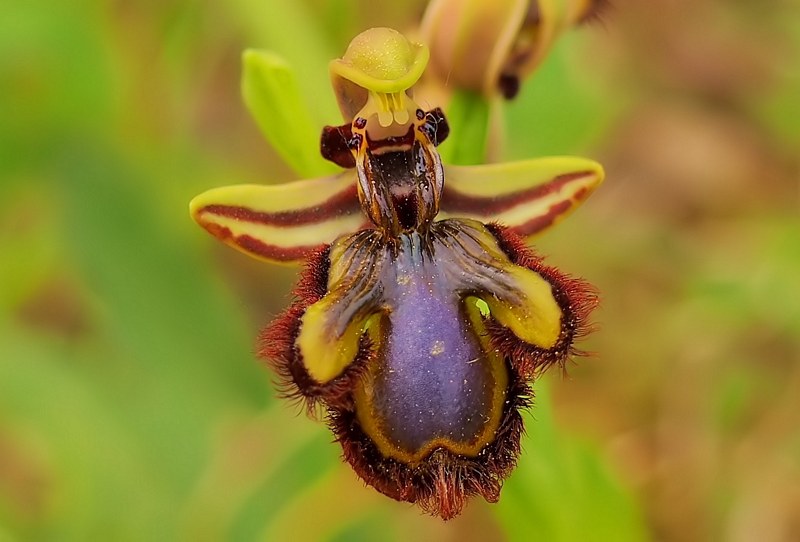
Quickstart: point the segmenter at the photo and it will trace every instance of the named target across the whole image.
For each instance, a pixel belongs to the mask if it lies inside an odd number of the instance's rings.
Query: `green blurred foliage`
[[[789,1],[762,11],[742,2],[680,0],[654,8],[629,0],[619,0],[601,23],[567,36],[504,113],[506,157],[587,153],[608,165],[607,184],[572,218],[539,241],[552,262],[597,282],[604,294],[599,330],[586,345],[597,354],[569,367],[570,379],[553,375],[539,386],[519,467],[496,506],[474,501],[462,517],[444,524],[366,489],[338,459],[339,450],[323,427],[276,398],[269,372],[253,358],[256,330],[285,304],[295,271],[255,263],[213,242],[188,219],[187,201],[202,189],[239,182],[280,182],[293,175],[264,142],[240,97],[241,52],[250,47],[274,50],[291,65],[311,124],[340,124],[325,67],[355,33],[372,25],[412,28],[424,4],[353,1],[110,2],[85,0],[69,3],[36,0],[0,6],[0,356],[0,539],[41,540],[551,540],[732,539],[789,540],[800,536],[800,266],[800,152],[797,66],[800,32]]]

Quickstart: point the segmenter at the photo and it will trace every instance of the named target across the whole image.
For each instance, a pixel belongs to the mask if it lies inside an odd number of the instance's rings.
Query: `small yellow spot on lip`
[[[443,342],[438,340],[433,343],[433,344],[430,350],[430,354],[433,356],[437,356],[445,352],[445,346]]]

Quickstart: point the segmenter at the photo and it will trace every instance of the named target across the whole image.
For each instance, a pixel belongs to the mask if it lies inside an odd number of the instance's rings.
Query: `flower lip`
[[[397,237],[401,232],[416,229],[425,230],[438,214],[444,176],[440,157],[426,135],[415,132],[413,142],[407,150],[396,150],[399,143],[393,142],[391,146],[378,150],[386,152],[374,153],[368,144],[356,157],[356,168],[358,176],[359,197],[366,215],[386,237]]]
[[[432,239],[414,232],[402,237],[392,265],[382,272],[385,321],[374,336],[375,354],[370,361],[364,379],[354,392],[355,406],[361,426],[385,456],[410,464],[418,464],[440,447],[466,457],[475,457],[493,439],[500,422],[508,379],[505,361],[491,348],[475,298],[464,290],[459,278],[443,269],[458,262],[459,256],[447,246],[447,234],[436,232]],[[476,254],[474,258],[490,258],[488,251]]]
[[[295,292],[299,299],[262,334],[263,355],[269,357],[283,379],[286,394],[304,399],[309,406],[321,404],[347,461],[365,482],[392,498],[415,503],[428,512],[448,520],[458,514],[471,496],[479,495],[491,502],[497,501],[502,483],[517,462],[522,424],[520,409],[529,406],[533,376],[553,364],[563,364],[574,351],[573,341],[587,331],[587,318],[597,300],[590,286],[544,265],[510,230],[466,220],[444,220],[433,225],[427,234],[412,230],[391,241],[371,230],[338,239],[329,249],[312,258]],[[336,361],[340,372],[318,380],[324,352],[347,353]],[[541,316],[558,326],[556,340],[532,332],[531,327],[547,328]],[[357,342],[357,350],[340,349],[340,340]],[[321,303],[327,307],[323,312],[310,310]],[[351,326],[352,318],[367,323]]]

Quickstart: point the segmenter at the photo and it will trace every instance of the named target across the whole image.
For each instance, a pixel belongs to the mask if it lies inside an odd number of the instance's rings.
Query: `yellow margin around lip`
[[[476,457],[483,448],[493,441],[502,419],[508,386],[508,369],[503,358],[491,347],[478,303],[478,298],[470,296],[462,300],[469,320],[480,343],[481,349],[489,359],[483,361],[490,364],[490,372],[494,379],[494,386],[489,417],[482,432],[469,442],[457,442],[447,437],[438,437],[430,441],[417,451],[411,453],[391,442],[382,429],[382,420],[377,419],[373,412],[372,400],[373,396],[372,383],[376,369],[376,360],[371,362],[367,373],[355,389],[354,396],[357,418],[363,430],[384,456],[412,466],[417,465],[436,449],[443,448],[459,456]],[[376,337],[371,337],[375,345],[380,347]]]

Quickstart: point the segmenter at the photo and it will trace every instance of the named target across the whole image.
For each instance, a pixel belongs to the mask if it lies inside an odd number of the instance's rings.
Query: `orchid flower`
[[[415,503],[428,512],[448,520],[458,514],[472,495],[497,502],[502,483],[517,463],[523,426],[520,410],[529,405],[533,380],[547,367],[564,364],[576,352],[575,341],[588,330],[588,316],[598,301],[593,287],[548,265],[525,244],[524,238],[544,231],[577,207],[602,181],[603,169],[590,159],[558,157],[482,166],[444,166],[436,147],[448,137],[447,121],[441,109],[423,110],[414,100],[413,89],[428,61],[429,49],[388,28],[375,28],[356,36],[341,59],[330,63],[332,83],[345,124],[322,129],[321,154],[344,169],[335,175],[274,186],[242,185],[212,189],[196,197],[189,206],[193,218],[212,235],[250,256],[273,262],[305,261],[293,303],[261,333],[259,350],[276,371],[287,394],[302,399],[312,411],[321,407],[348,463],[365,482],[393,499]]]

